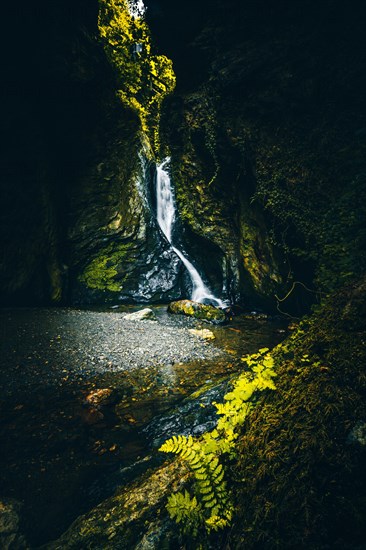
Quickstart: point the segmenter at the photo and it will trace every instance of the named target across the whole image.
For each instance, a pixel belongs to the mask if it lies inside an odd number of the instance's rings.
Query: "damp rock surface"
[[[77,519],[67,532],[59,539],[47,545],[44,550],[52,550],[89,548],[102,549],[151,548],[176,547],[177,541],[171,545],[176,529],[170,525],[170,530],[166,531],[164,526],[168,520],[165,505],[167,495],[174,491],[177,491],[188,476],[187,468],[178,460],[170,464],[164,466],[135,483],[119,491],[116,495],[102,503],[88,514]],[[154,538],[154,545],[147,544],[150,537]]]

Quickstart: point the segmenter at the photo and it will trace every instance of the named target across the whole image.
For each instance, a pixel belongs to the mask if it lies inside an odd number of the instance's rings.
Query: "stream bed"
[[[153,306],[156,320],[132,321],[123,318],[126,313],[142,308],[137,306],[121,306],[113,309],[29,308],[0,310],[1,351],[0,368],[0,436],[1,440],[0,469],[0,499],[13,499],[20,503],[20,530],[31,547],[36,548],[60,536],[75,519],[111,495],[120,486],[134,479],[151,466],[165,459],[155,450],[165,439],[176,433],[200,433],[212,427],[215,414],[211,402],[222,398],[230,378],[241,367],[240,356],[257,351],[261,347],[272,347],[287,335],[285,322],[260,316],[238,316],[226,325],[217,326],[181,316],[168,315],[165,306]],[[188,331],[208,327],[216,338],[208,342]]]

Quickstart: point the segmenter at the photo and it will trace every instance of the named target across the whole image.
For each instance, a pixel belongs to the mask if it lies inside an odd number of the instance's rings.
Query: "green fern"
[[[277,375],[273,369],[274,362],[267,348],[263,348],[256,354],[241,358],[252,370],[244,373],[237,377],[233,384],[233,389],[224,396],[225,403],[214,403],[217,409],[217,414],[221,415],[216,428],[210,432],[206,432],[201,438],[180,435],[174,436],[163,444],[159,450],[163,452],[176,454],[187,462],[196,480],[196,494],[192,499],[188,492],[174,494],[169,497],[167,507],[170,517],[178,523],[183,524],[183,532],[189,532],[195,537],[200,525],[204,526],[207,532],[216,531],[229,525],[233,514],[233,507],[231,497],[225,479],[225,472],[220,459],[220,455],[227,454],[232,457],[236,456],[235,447],[235,441],[238,436],[237,428],[244,422],[254,405],[249,401],[255,392],[268,389],[275,390],[275,385],[272,378]]]
[[[226,487],[223,468],[214,452],[207,452],[207,448],[199,439],[195,439],[191,436],[184,436],[180,435],[173,437],[162,445],[159,450],[165,452],[171,452],[180,456],[187,462],[191,469],[196,480],[196,487],[201,503],[199,515],[202,524],[213,516],[217,516],[224,521],[228,520],[227,513],[230,508],[229,497]],[[171,514],[174,510],[174,502],[171,502],[168,509],[170,516],[174,519],[175,515]],[[208,531],[214,528],[215,523],[210,522],[206,525]],[[186,501],[181,498],[179,501],[182,505]],[[187,509],[187,514],[189,517],[189,509]]]
[[[184,493],[178,492],[179,493],[174,493],[168,497],[167,509],[171,518],[175,520],[177,524],[182,523],[183,525],[183,532],[188,533],[192,533],[195,537],[197,534],[198,528],[201,522],[201,507],[196,498],[196,497],[191,498],[188,492],[185,489]]]

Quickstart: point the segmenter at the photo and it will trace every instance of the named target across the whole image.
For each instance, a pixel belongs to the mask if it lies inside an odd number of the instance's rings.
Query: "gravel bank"
[[[39,309],[25,308],[16,310],[2,310],[0,314],[1,330],[1,350],[0,369],[3,391],[8,392],[15,386],[20,390],[24,386],[52,385],[65,378],[78,380],[108,371],[115,371],[181,363],[197,360],[209,360],[223,356],[223,352],[211,344],[200,340],[187,331],[196,325],[194,320],[169,315],[161,310],[156,321],[134,321],[123,319],[125,312],[105,312],[64,308],[45,308]]]

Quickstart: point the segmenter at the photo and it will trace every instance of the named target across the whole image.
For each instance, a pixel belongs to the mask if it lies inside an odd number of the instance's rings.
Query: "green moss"
[[[157,154],[160,148],[159,135],[159,130],[161,107],[164,98],[174,90],[176,80],[172,65],[172,61],[164,55],[152,55],[152,51],[149,27],[142,17],[131,17],[127,0],[99,0],[100,11],[99,9],[98,27],[108,57],[117,74],[118,80],[118,95],[124,105],[136,112],[140,120],[142,130],[149,136],[150,142]],[[141,49],[139,52],[134,51],[137,45]]]
[[[168,312],[176,314],[182,314],[193,317],[198,319],[207,320],[213,322],[223,322],[226,318],[225,313],[221,310],[214,307],[214,306],[202,304],[189,300],[181,300],[174,302],[170,303],[168,307]]]
[[[361,275],[366,269],[366,233],[364,228],[366,216],[365,208],[366,184],[364,169],[357,160],[359,149],[356,137],[346,137],[355,141],[353,148],[337,150],[344,138],[342,127],[337,129],[338,134],[332,143],[325,140],[316,148],[313,143],[318,138],[316,130],[298,127],[288,127],[284,132],[273,135],[271,126],[249,129],[249,123],[242,120],[240,133],[249,133],[255,157],[256,190],[253,201],[265,209],[269,227],[269,236],[273,244],[285,254],[290,267],[305,264],[315,267],[314,282],[321,291],[328,293]]]
[[[254,219],[253,213],[246,209],[245,213],[242,213],[240,231],[241,236],[240,245],[240,253],[244,268],[249,276],[255,292],[261,295],[270,296],[281,283],[281,278],[272,247],[265,237],[266,233],[265,227],[258,227],[260,219],[259,215],[257,220]]]
[[[356,548],[365,538],[365,501],[366,479],[364,470],[365,448],[359,443],[350,444],[350,435],[355,427],[364,421],[366,416],[365,398],[366,393],[365,352],[363,341],[366,335],[364,322],[366,279],[355,285],[343,289],[326,302],[315,315],[303,321],[289,338],[273,352],[277,374],[277,391],[261,400],[255,409],[239,442],[240,460],[235,472],[238,510],[233,537],[233,547],[273,549],[312,548]]]
[[[129,261],[128,257],[131,250],[131,244],[112,244],[107,247],[95,258],[87,265],[83,272],[79,277],[79,281],[85,284],[90,289],[108,290],[114,292],[120,292],[122,287],[122,283],[125,278],[125,273],[124,264]]]

